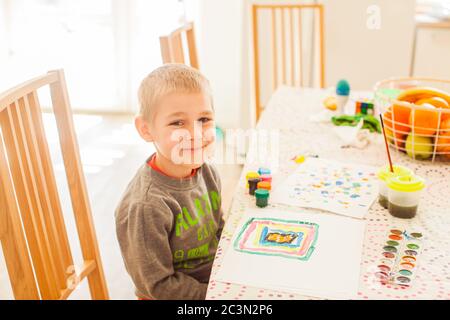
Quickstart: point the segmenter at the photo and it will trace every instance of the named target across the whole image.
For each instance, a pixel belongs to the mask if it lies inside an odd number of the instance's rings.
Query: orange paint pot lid
[[[271,190],[271,183],[267,181],[263,181],[258,183],[257,188],[260,189]]]

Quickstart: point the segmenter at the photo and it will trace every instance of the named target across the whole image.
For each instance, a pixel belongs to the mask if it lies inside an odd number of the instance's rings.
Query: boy
[[[209,164],[205,162],[212,154],[215,141],[215,126],[212,96],[208,80],[196,70],[185,65],[169,64],[157,69],[144,79],[139,90],[140,113],[135,120],[136,129],[144,140],[154,144],[156,151],[139,170],[128,186],[115,213],[117,235],[126,268],[135,285],[137,296],[141,299],[204,299],[214,258],[224,223],[221,207],[221,183],[217,171]]]

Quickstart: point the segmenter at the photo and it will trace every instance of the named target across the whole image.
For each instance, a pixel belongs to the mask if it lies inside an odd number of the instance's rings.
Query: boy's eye
[[[207,123],[213,120],[211,118],[203,117],[204,118],[200,118],[199,121],[200,122],[204,124],[205,123]]]
[[[184,122],[182,121],[175,121],[169,124],[170,126],[174,126],[179,127],[184,125]]]

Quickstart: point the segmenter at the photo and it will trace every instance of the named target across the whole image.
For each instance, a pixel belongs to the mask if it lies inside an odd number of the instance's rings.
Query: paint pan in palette
[[[410,232],[397,228],[392,228],[387,235],[387,240],[383,243],[381,259],[377,268],[378,270],[375,276],[384,284],[396,284],[404,286],[410,286],[418,270],[417,265],[423,245],[423,235],[419,232]]]

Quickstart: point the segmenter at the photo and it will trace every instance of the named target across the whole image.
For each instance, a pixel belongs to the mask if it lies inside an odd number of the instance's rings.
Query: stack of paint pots
[[[250,195],[255,196],[256,200],[256,205],[261,208],[267,207],[271,189],[272,179],[271,173],[270,169],[264,168],[259,168],[258,172],[248,172],[246,176],[247,183],[247,187]]]
[[[422,190],[425,188],[425,183],[423,179],[415,174],[407,167],[393,165],[393,172],[391,172],[389,166],[381,168],[378,173],[379,183],[379,202],[384,208],[388,209],[391,215],[398,218],[412,218],[416,216]]]

